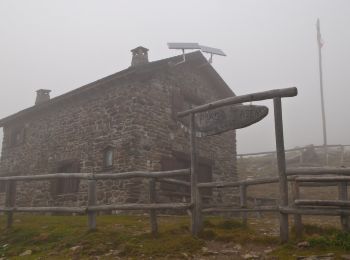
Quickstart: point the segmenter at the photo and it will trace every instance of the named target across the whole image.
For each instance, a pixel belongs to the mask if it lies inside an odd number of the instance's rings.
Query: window
[[[107,168],[113,167],[114,163],[114,151],[113,147],[110,147],[110,146],[106,148],[104,152],[104,167]]]
[[[18,126],[11,129],[10,136],[10,143],[9,141],[10,146],[14,146],[19,145],[23,143],[24,143],[25,139],[25,134],[24,127],[22,126]]]
[[[0,193],[5,193],[6,191],[6,182],[5,181],[1,181],[0,184]]]

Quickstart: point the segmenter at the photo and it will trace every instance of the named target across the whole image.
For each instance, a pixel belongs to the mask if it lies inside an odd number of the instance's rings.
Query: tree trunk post
[[[338,184],[338,194],[339,200],[348,200],[347,182],[342,182]],[[349,216],[347,215],[341,215],[340,218],[341,226],[344,232],[345,231],[349,231],[350,229],[349,220]]]
[[[302,228],[303,230],[302,221],[302,215],[298,214],[294,214],[294,225],[296,236],[297,239],[301,239],[302,235]],[[299,183],[295,181],[292,181],[291,186],[292,184],[292,206],[295,207],[295,200],[299,199],[300,198],[300,194]]]
[[[155,209],[151,209],[150,212],[150,218],[151,232],[154,237],[158,234],[158,227],[156,211]],[[156,190],[156,182],[154,178],[151,178],[149,181],[149,195],[150,203],[154,204],[157,203]]]
[[[190,143],[191,165],[191,192],[192,214],[192,223],[191,227],[192,231],[192,235],[197,236],[201,230],[202,226],[201,205],[201,200],[199,190],[197,186],[198,180],[197,161],[196,138],[195,118],[195,114],[191,112],[190,117]]]
[[[274,110],[275,128],[276,142],[277,162],[279,178],[280,204],[280,207],[288,207],[288,185],[286,173],[285,151],[284,144],[283,127],[282,112],[281,97],[277,97],[273,99],[274,103]],[[283,244],[288,241],[289,232],[288,227],[288,214],[280,212],[280,239]]]
[[[95,206],[97,202],[96,189],[96,180],[94,179],[89,179],[88,182],[88,207],[91,206]],[[97,215],[96,211],[88,211],[88,226],[89,230],[95,230],[96,228],[96,215]]]
[[[341,151],[340,162],[342,166],[344,162],[344,158],[345,150],[343,144],[341,147]]]
[[[247,186],[242,184],[242,185],[238,186],[240,187],[240,207],[243,208],[247,208]],[[242,222],[245,227],[247,224],[247,212],[241,212]]]
[[[303,162],[303,150],[302,148],[299,152],[299,157],[300,155],[299,162],[301,165]]]
[[[5,205],[7,208],[11,208],[15,206],[16,196],[16,182],[11,180],[6,182],[6,192]],[[7,217],[6,228],[11,228],[13,224],[13,210],[6,212]]]

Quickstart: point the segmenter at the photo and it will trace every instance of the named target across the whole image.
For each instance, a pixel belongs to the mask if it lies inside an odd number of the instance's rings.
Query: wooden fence
[[[191,209],[192,203],[157,203],[156,186],[156,182],[160,181],[165,182],[190,186],[190,184],[171,177],[181,176],[191,174],[189,169],[157,172],[135,171],[136,172],[113,173],[100,173],[96,174],[84,173],[60,173],[29,176],[22,176],[0,177],[0,182],[6,182],[5,207],[0,207],[0,212],[5,212],[7,216],[6,226],[9,228],[13,225],[13,214],[16,212],[31,212],[72,213],[87,214],[88,218],[88,228],[92,230],[96,229],[96,213],[101,211],[120,210],[148,210],[150,213],[150,221],[152,233],[156,234],[158,229],[156,211],[166,209]],[[16,207],[16,183],[19,181],[25,182],[32,181],[41,181],[58,179],[62,178],[74,178],[83,179],[88,181],[88,201],[86,207]],[[145,178],[149,179],[149,204],[143,204],[137,203],[129,204],[97,205],[97,191],[96,184],[97,180],[113,180],[128,179],[131,178]]]
[[[297,237],[300,238],[302,234],[302,215],[340,216],[340,222],[343,230],[350,231],[350,223],[348,215],[350,215],[350,201],[348,198],[348,182],[350,182],[350,168],[324,167],[314,167],[295,168],[287,169],[286,173],[287,179],[291,187],[291,200],[287,206],[280,206],[276,205],[266,206],[257,206],[249,208],[247,205],[247,188],[251,186],[277,183],[280,181],[278,177],[272,177],[249,180],[242,180],[234,182],[221,182],[201,183],[197,184],[199,188],[218,188],[239,187],[240,193],[240,207],[235,208],[230,205],[220,205],[220,207],[215,206],[203,209],[202,213],[223,212],[242,212],[242,223],[247,224],[247,212],[280,212],[294,215],[294,224]],[[326,187],[328,186],[338,186],[338,200],[318,200],[300,199],[300,187]]]
[[[327,177],[308,176],[311,175],[334,174],[350,174],[350,168],[315,168],[293,169],[287,171],[286,164],[283,129],[282,106],[281,98],[286,97],[292,97],[297,95],[297,88],[289,88],[257,93],[229,98],[218,101],[193,108],[178,114],[179,117],[190,115],[191,143],[191,181],[192,201],[193,205],[192,212],[192,231],[195,236],[202,228],[202,212],[220,212],[224,211],[237,212],[242,212],[243,222],[246,223],[246,212],[263,211],[274,211],[279,213],[280,227],[280,238],[281,242],[287,242],[289,237],[289,227],[288,218],[290,214],[295,215],[295,221],[297,229],[301,230],[301,215],[306,215],[310,214],[321,215],[331,214],[336,215],[340,214],[343,222],[346,222],[348,211],[345,207],[349,205],[347,201],[347,183],[350,179],[339,176],[328,177],[327,181],[322,180]],[[268,178],[256,180],[249,180],[234,182],[223,182],[197,183],[196,144],[196,137],[195,114],[205,112],[220,107],[254,101],[265,100],[273,98],[276,151],[276,156],[278,177]],[[221,208],[216,206],[211,208],[202,209],[201,201],[200,190],[208,187],[212,188],[239,187],[240,191],[240,208]],[[322,185],[317,181],[320,180],[327,184],[332,185],[336,182],[341,182],[339,189],[339,196],[341,200],[336,202],[332,201],[300,201],[298,197],[299,191],[298,184],[303,184],[308,181],[307,176],[313,180],[309,182],[315,185]],[[247,208],[247,187],[253,185],[268,184],[271,183],[278,183],[279,189],[279,206],[264,206],[251,208]],[[289,203],[288,181],[293,180],[293,184],[292,203]],[[324,208],[329,206],[336,207],[340,207],[340,209]]]
[[[329,161],[328,157],[330,153],[328,148],[338,148],[340,152],[339,155],[339,161],[342,165],[345,161],[345,156],[346,148],[350,146],[350,145],[339,144],[337,145],[327,145],[325,150],[325,146],[319,145],[314,146],[312,145],[300,147],[293,148],[289,149],[285,149],[285,153],[293,153],[298,152],[299,154],[299,163],[304,163],[303,152],[307,149],[311,147],[315,149],[316,150],[321,150],[322,152],[327,151],[327,157],[326,155],[327,160],[326,165],[328,165]],[[272,155],[272,162],[275,163],[275,159],[276,151],[263,151],[265,152],[245,153],[237,154],[237,158],[242,159],[246,157],[251,157],[268,155]]]
[[[280,242],[287,242],[289,232],[288,215],[294,215],[297,228],[301,230],[302,222],[301,215],[340,215],[344,227],[348,226],[349,204],[347,197],[347,184],[350,180],[350,168],[332,168],[328,167],[316,168],[286,169],[286,165],[283,132],[282,107],[281,98],[286,97],[292,97],[297,95],[297,88],[286,88],[232,97],[196,107],[183,112],[177,113],[179,117],[190,115],[190,147],[191,165],[190,169],[161,172],[140,172],[84,174],[79,173],[65,174],[61,173],[45,175],[1,177],[0,181],[6,181],[6,206],[0,209],[6,212],[8,228],[13,224],[13,212],[67,212],[84,213],[88,215],[88,229],[96,229],[96,212],[114,210],[149,210],[152,233],[157,233],[157,218],[156,211],[163,209],[191,209],[191,228],[193,236],[197,236],[202,229],[202,223],[203,213],[228,211],[233,212],[242,212],[243,223],[247,221],[247,212],[262,212],[267,211],[278,212],[280,217]],[[257,101],[273,98],[274,108],[277,166],[278,177],[230,182],[198,183],[198,169],[197,160],[195,115],[215,108],[247,102]],[[16,189],[16,181],[30,181],[68,178],[88,179],[88,205],[84,207],[15,207]],[[149,186],[149,195],[150,203],[146,204],[96,205],[96,181],[103,179],[124,179],[137,177],[150,179]],[[203,207],[201,192],[202,188],[225,188],[228,187],[239,187],[240,193],[240,208],[222,208],[215,205]],[[247,187],[254,185],[269,184],[277,183],[279,187],[279,203],[275,206],[256,206],[252,208],[247,208]],[[191,203],[157,203],[155,183],[162,180],[167,182],[190,187]],[[302,200],[299,197],[299,187],[306,186],[336,185],[339,187],[339,201]],[[190,183],[171,178],[184,174],[191,174]],[[292,203],[289,202],[288,182],[292,182]],[[336,176],[321,176],[323,175],[338,175]]]

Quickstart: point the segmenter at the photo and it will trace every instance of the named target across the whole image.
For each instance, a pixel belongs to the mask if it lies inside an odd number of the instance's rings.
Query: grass
[[[190,221],[188,216],[159,217],[159,234],[156,238],[151,236],[149,230],[149,220],[147,215],[112,216],[108,215],[98,216],[97,231],[87,232],[87,216],[52,216],[17,214],[15,218],[14,227],[8,230],[4,229],[5,223],[5,217],[0,215],[0,256],[12,259],[89,259],[93,256],[103,256],[99,259],[113,259],[113,256],[105,255],[112,251],[117,252],[119,257],[133,259],[141,259],[153,257],[153,259],[173,257],[180,258],[186,255],[199,254],[203,246],[210,241],[220,244],[233,243],[250,246],[253,244],[257,248],[271,247],[276,249],[271,254],[282,259],[295,259],[295,255],[322,255],[331,252],[338,256],[350,250],[350,234],[342,232],[332,227],[322,227],[311,225],[305,225],[304,240],[309,241],[311,247],[299,249],[295,240],[285,245],[279,245],[278,238],[272,236],[264,235],[248,226],[242,225],[240,221],[219,217],[208,217],[204,222],[204,229],[198,238],[192,237],[190,233]],[[32,255],[24,257],[17,257],[26,250],[32,250]],[[260,225],[264,225],[263,218]]]
[[[15,216],[14,227],[8,230],[4,229],[5,223],[5,216],[0,216],[0,256],[15,258],[26,250],[32,250],[32,255],[24,259],[61,259],[67,256],[87,259],[91,256],[103,256],[111,250],[118,250],[119,256],[137,259],[145,257],[180,257],[184,254],[190,255],[200,251],[208,240],[223,242],[238,242],[243,244],[247,242],[268,243],[277,239],[258,235],[252,230],[237,221],[216,217],[209,218],[204,222],[205,228],[199,238],[192,237],[190,231],[190,221],[188,216],[164,217],[159,217],[159,227],[160,231],[158,237],[151,237],[149,230],[149,220],[147,215],[135,216],[98,216],[97,230],[92,232],[86,230],[87,216],[52,216],[17,214]],[[73,252],[72,248],[77,246],[79,250]]]
[[[274,251],[273,255],[278,257],[281,259],[295,259],[297,254],[299,256],[322,255],[326,255],[333,252],[335,259],[342,259],[340,255],[347,254],[350,250],[350,233],[342,231],[330,226],[325,226],[321,227],[316,225],[304,224],[303,241],[309,242],[310,247],[302,248],[298,248],[297,243],[294,239],[289,243],[281,246]],[[292,236],[295,235],[292,229]]]

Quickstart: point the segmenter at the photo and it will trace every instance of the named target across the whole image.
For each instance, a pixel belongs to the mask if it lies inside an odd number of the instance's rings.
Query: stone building
[[[232,91],[199,51],[186,54],[186,62],[182,62],[183,56],[177,56],[153,62],[148,62],[148,49],[141,47],[132,50],[132,62],[129,68],[86,85],[60,96],[50,99],[50,90],[41,89],[37,91],[37,98],[34,106],[0,120],[0,125],[4,131],[0,172],[1,176],[16,175],[30,175],[60,172],[82,172],[86,173],[113,172],[121,172],[139,170],[155,171],[185,168],[189,166],[189,133],[186,120],[180,121],[176,118],[176,113],[197,105],[235,95]],[[234,130],[217,136],[198,138],[200,181],[221,180],[236,180],[236,139]],[[17,194],[17,204],[29,206],[34,205],[48,206],[61,205],[85,205],[87,197],[86,190],[87,182],[73,179],[62,179],[55,181],[18,183]],[[117,181],[98,181],[98,203],[106,204],[143,201],[147,199],[145,181],[140,179]],[[185,199],[187,191],[173,185],[161,184],[159,188],[164,199]],[[220,193],[214,193],[216,200],[223,199]],[[212,191],[207,191],[207,195],[213,195]]]

